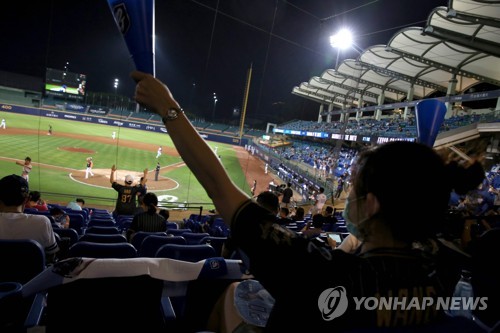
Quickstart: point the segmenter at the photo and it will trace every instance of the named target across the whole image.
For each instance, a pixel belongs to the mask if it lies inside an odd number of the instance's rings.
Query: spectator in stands
[[[341,195],[343,191],[344,185],[344,180],[343,176],[340,176],[337,181],[337,186],[335,196],[336,199],[340,198]]]
[[[127,240],[130,242],[136,233],[140,231],[151,232],[165,232],[167,229],[165,218],[157,213],[158,198],[155,193],[151,192],[145,194],[143,199],[141,203],[144,212],[135,215],[130,226],[126,232]]]
[[[308,221],[301,231],[302,235],[306,237],[307,238],[314,238],[319,236],[323,231],[322,229],[323,225],[323,215],[321,214],[314,214],[311,220]]]
[[[298,207],[295,212],[295,214],[290,218],[296,222],[300,222],[304,221],[305,217],[305,211],[303,207]]]
[[[284,226],[286,226],[291,223],[294,222],[289,216],[289,209],[285,207],[281,207],[279,211],[279,215],[277,221],[278,224]]]
[[[290,204],[293,197],[293,191],[291,187],[292,183],[288,182],[286,187],[283,191],[283,195],[281,200],[282,206],[282,207],[289,208],[290,208]]]
[[[24,178],[17,175],[4,176],[0,181],[0,239],[32,239],[40,243],[40,244],[45,251],[47,263],[51,263],[55,255],[59,249],[51,223],[48,217],[43,215],[29,214],[24,214],[24,208],[29,199],[29,189],[28,182]]]
[[[426,311],[424,317],[414,306],[404,309],[386,310],[382,313],[362,307],[348,306],[347,297],[386,297],[403,294],[409,299],[427,297],[433,298],[435,305],[437,296],[451,296],[462,267],[460,253],[445,247],[435,237],[441,228],[451,190],[461,194],[476,187],[485,176],[480,162],[473,163],[467,168],[456,163],[447,164],[430,148],[422,144],[400,141],[387,143],[361,153],[351,176],[352,184],[343,213],[348,230],[363,242],[358,255],[313,246],[311,241],[277,225],[275,215],[252,200],[232,182],[224,168],[182,111],[166,85],[149,74],[135,71],[131,75],[137,83],[135,97],[138,102],[161,117],[172,140],[183,159],[210,196],[224,220],[230,223],[232,240],[249,260],[251,273],[275,299],[274,307],[266,327],[266,331],[308,331],[313,327],[315,331],[340,331],[360,328],[417,326],[440,321],[444,311]],[[412,242],[434,240],[435,248],[432,254],[411,249]],[[282,282],[291,278],[307,286],[307,292],[290,292],[289,286]],[[296,313],[299,308],[302,320],[291,320],[290,315]],[[405,179],[405,188],[412,189],[402,195],[401,179]],[[421,198],[426,198],[426,209],[421,209]],[[345,306],[332,308],[333,303],[338,306],[340,301]],[[412,322],[402,318],[413,318]]]
[[[61,208],[57,207],[52,207],[50,210],[50,215],[54,218],[55,224],[61,228],[69,228],[70,220],[70,218]]]
[[[263,191],[257,196],[256,201],[258,204],[266,209],[276,217],[277,217],[278,213],[280,209],[279,204],[279,199],[277,195],[273,192],[267,191]]]
[[[170,214],[168,209],[159,209],[158,212],[159,215],[163,217],[164,217],[166,223],[167,221],[168,223],[168,220],[170,216]]]
[[[66,207],[69,209],[74,210],[82,210],[85,204],[85,200],[82,198],[76,198],[76,200],[74,201],[69,202]]]
[[[137,186],[139,187],[139,191],[137,194],[137,198],[138,206],[135,213],[136,214],[140,213],[145,211],[142,206],[142,201],[144,196],[147,192],[147,188],[146,181],[144,179],[144,177],[140,177],[140,182]]]
[[[338,220],[334,215],[334,208],[331,206],[327,206],[325,209],[324,215],[323,216],[323,220],[324,230],[330,231],[334,232],[337,231],[337,227],[336,222],[337,224]]]
[[[133,185],[135,179],[130,175],[125,175],[125,185],[118,184],[116,181],[116,167],[114,164],[111,168],[110,181],[112,188],[118,192],[115,208],[113,212],[113,217],[117,218],[117,216],[122,215],[134,215],[136,211],[137,205],[137,197],[138,193],[142,190],[142,186],[146,183],[147,179],[147,175],[148,169],[144,169],[143,177],[139,185]]]
[[[255,199],[256,203],[257,203],[271,214],[274,216],[274,220],[278,221],[279,219],[277,215],[280,209],[279,206],[279,199],[273,192],[267,191],[262,191]],[[222,253],[223,257],[227,258],[231,258],[234,254],[237,249],[236,245],[234,243],[231,238],[230,234],[223,246]]]
[[[322,212],[323,207],[326,202],[327,198],[325,194],[324,193],[324,188],[322,187],[320,187],[319,191],[320,192],[315,195],[315,201],[312,210],[312,214],[321,214]]]
[[[47,211],[49,210],[46,202],[41,197],[41,193],[38,191],[31,191],[29,197],[29,199],[26,205],[27,208],[34,208],[38,210],[39,211]]]

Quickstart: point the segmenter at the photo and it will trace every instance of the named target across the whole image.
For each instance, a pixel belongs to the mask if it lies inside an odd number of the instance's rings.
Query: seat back
[[[126,242],[116,243],[98,243],[83,241],[79,241],[70,247],[69,252],[69,257],[77,257],[100,258],[135,258],[137,255],[137,250],[130,244]]]
[[[213,247],[215,251],[217,256],[222,256],[222,249],[224,244],[227,240],[227,237],[226,237],[207,236],[202,238],[199,242],[199,244],[209,244]]]
[[[29,281],[43,271],[46,265],[44,249],[37,241],[29,239],[17,239],[13,240],[5,239],[0,239],[0,283],[6,288],[8,282],[22,285]],[[6,331],[17,332],[27,331],[25,326],[28,321],[28,315],[30,311],[37,312],[41,315],[43,308],[42,302],[36,300],[39,298],[36,296],[25,298],[17,297],[14,299],[3,299],[2,313],[0,311],[0,332]],[[20,296],[20,292],[14,294]]]
[[[79,240],[79,236],[76,230],[71,228],[54,228],[54,232],[60,236],[62,238],[68,238],[69,240],[69,244],[71,245],[75,243]]]
[[[167,234],[170,234],[175,236],[179,236],[186,232],[192,232],[192,230],[187,228],[184,228],[180,229],[167,229]]]
[[[150,232],[140,231],[135,233],[130,242],[136,249],[140,249],[142,242],[145,238],[151,235],[157,235],[166,236],[168,235],[164,232]]]
[[[166,223],[167,229],[178,229],[178,224],[175,222],[169,222],[167,221]]]
[[[112,218],[106,219],[102,218],[93,218],[89,221],[88,226],[89,227],[93,226],[106,227],[111,227],[116,226],[116,222]]]
[[[69,228],[58,228],[52,227],[60,250],[56,253],[56,260],[62,260],[67,258],[69,249],[71,246],[79,240],[79,236],[75,229]]]
[[[172,236],[154,235],[150,235],[145,238],[142,243],[140,248],[138,250],[138,257],[155,257],[156,253],[161,246],[167,244],[187,244],[186,240],[181,236]]]
[[[166,327],[161,308],[161,299],[163,287],[163,281],[143,275],[144,276],[83,279],[53,287],[48,290],[46,314],[46,332],[151,332],[155,333],[168,332]]]
[[[113,226],[89,226],[85,231],[85,233],[100,234],[121,234],[120,230],[117,227]]]
[[[187,243],[187,244],[192,245],[200,244],[200,240],[206,237],[211,235],[207,233],[200,233],[186,232],[181,235],[186,239]]]
[[[37,241],[29,239],[17,239],[13,240],[7,239],[0,239],[0,282],[18,282],[22,284],[27,282],[44,270],[46,265],[44,249]]]
[[[85,241],[99,243],[120,243],[127,242],[127,241],[126,237],[120,234],[97,234],[85,233],[84,235],[80,236],[79,241]]]
[[[67,214],[70,218],[70,222],[69,227],[76,230],[79,235],[82,235],[84,229],[87,225],[83,215],[79,213],[67,213]]]
[[[214,249],[211,245],[205,244],[193,245],[171,244],[165,244],[160,247],[156,253],[155,257],[168,258],[185,261],[194,262],[209,258],[216,257],[217,255]]]
[[[117,221],[117,226],[122,232],[127,230],[131,225],[133,220],[133,217],[125,217],[127,218],[123,218]]]

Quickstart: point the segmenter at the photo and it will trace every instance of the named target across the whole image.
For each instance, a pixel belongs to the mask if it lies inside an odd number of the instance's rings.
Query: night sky
[[[293,119],[317,120],[318,104],[291,94],[292,88],[334,66],[338,52],[329,46],[329,36],[342,27],[348,27],[353,33],[356,45],[362,49],[379,44],[386,44],[393,35],[401,29],[410,26],[423,26],[433,8],[447,5],[447,0],[298,0],[284,1],[262,0],[156,0],[156,76],[167,84],[183,107],[198,116],[211,120],[214,113],[213,92],[218,100],[215,109],[215,120],[224,122],[237,121],[232,115],[233,109],[242,107],[248,69],[252,66],[252,72],[245,124],[252,126],[268,122],[280,123]],[[0,32],[3,48],[1,55],[0,70],[43,77],[46,67],[61,69],[69,62],[69,71],[87,74],[87,90],[114,93],[113,80],[119,78],[118,94],[133,97],[134,85],[128,74],[135,68],[125,43],[114,21],[106,0],[41,0],[31,4],[21,1],[2,3],[2,18],[0,22]],[[340,53],[340,59],[356,58],[358,54],[352,50]]]

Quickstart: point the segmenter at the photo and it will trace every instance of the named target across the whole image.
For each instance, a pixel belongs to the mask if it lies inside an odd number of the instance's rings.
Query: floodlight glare
[[[350,47],[351,47],[353,41],[351,32],[347,29],[342,29],[334,35],[330,36],[330,43],[332,47],[340,49],[346,49]]]

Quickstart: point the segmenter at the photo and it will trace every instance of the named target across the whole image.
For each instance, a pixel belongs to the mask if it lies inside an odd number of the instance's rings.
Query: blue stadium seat
[[[186,232],[192,232],[192,230],[187,228],[183,228],[179,229],[167,229],[167,234],[170,234],[175,236],[179,236]]]
[[[84,233],[86,234],[80,236],[79,241],[80,242],[85,241],[89,242],[102,243],[120,243],[127,242],[127,240],[125,236],[120,234],[100,234]]]
[[[199,242],[199,244],[207,244],[211,245],[214,249],[216,253],[216,256],[222,256],[222,251],[224,243],[227,241],[227,237],[226,237],[207,236],[202,238]]]
[[[145,238],[142,242],[140,247],[138,250],[138,257],[155,257],[158,250],[162,245],[169,244],[187,244],[185,238],[181,236],[174,236],[154,235],[150,235]]]
[[[43,271],[46,265],[44,249],[38,242],[30,239],[18,239],[14,240],[0,239],[0,280],[0,284],[6,282],[13,282],[21,285],[29,281]],[[44,308],[45,294],[40,293],[31,297],[25,298],[17,297],[5,303],[0,314],[0,331],[17,332],[25,332],[27,328],[32,327],[39,324]],[[3,286],[8,288],[8,285]]]
[[[138,231],[140,232],[136,232],[130,241],[130,242],[138,251],[141,247],[142,243],[145,238],[151,235],[156,235],[167,236],[167,233],[163,232],[152,232]]]
[[[217,257],[215,250],[211,245],[207,244],[192,245],[172,244],[165,244],[159,248],[155,256],[155,257],[168,258],[185,261],[193,262],[197,262],[201,260],[213,257]]]
[[[47,312],[45,320],[45,327],[47,332],[135,332],[164,333],[169,331],[166,319],[163,314],[162,303],[163,281],[144,275],[129,277],[114,277],[90,279],[81,279],[48,289],[47,306]]]
[[[78,234],[81,235],[84,233],[84,229],[86,228],[87,224],[82,214],[78,214],[78,213],[75,214],[71,213],[67,213],[67,214],[70,218],[70,223],[69,227],[77,231]]]
[[[69,257],[77,257],[100,258],[135,258],[137,255],[137,250],[130,244],[126,242],[118,243],[99,243],[80,241],[70,247],[69,252]]]
[[[193,245],[200,244],[200,240],[211,235],[208,233],[197,233],[189,232],[186,232],[182,233],[182,235],[186,240],[188,245]]]
[[[116,227],[110,226],[112,227],[98,226],[89,226],[85,231],[85,233],[100,234],[121,234],[120,230]]]

